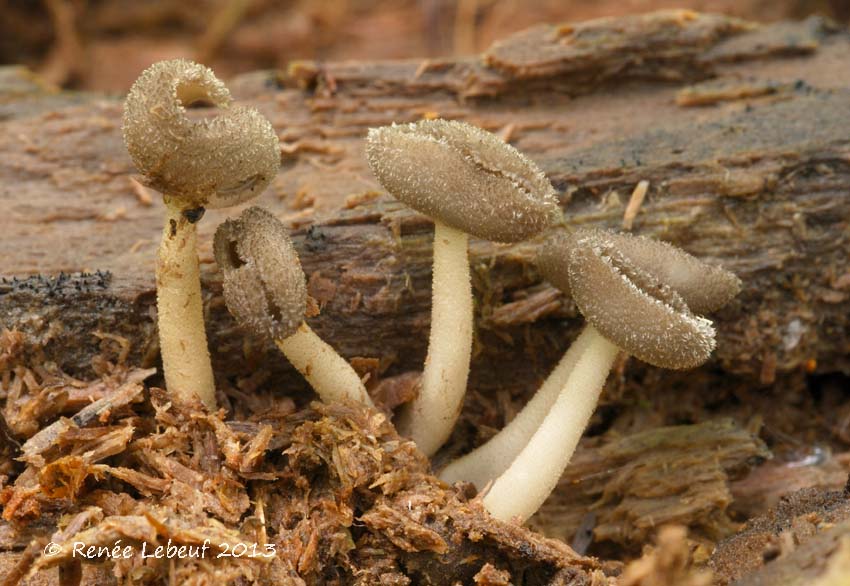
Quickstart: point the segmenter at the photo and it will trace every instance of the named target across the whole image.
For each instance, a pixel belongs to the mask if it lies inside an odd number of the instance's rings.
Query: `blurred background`
[[[223,77],[254,69],[283,67],[293,59],[335,60],[437,57],[478,53],[494,40],[539,22],[562,22],[642,12],[672,7],[723,13],[762,22],[820,14],[844,23],[850,21],[850,0],[681,0],[672,3],[659,0],[331,0],[0,0],[0,64],[26,64],[49,82],[67,88],[124,93],[141,70],[154,61],[176,57],[193,58],[213,67]]]

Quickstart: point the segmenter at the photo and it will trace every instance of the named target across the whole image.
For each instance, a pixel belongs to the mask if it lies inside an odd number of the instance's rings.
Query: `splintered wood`
[[[633,191],[625,210],[622,225],[622,229],[626,231],[631,231],[635,220],[645,198],[649,188],[649,181],[643,180],[638,183]]]
[[[431,475],[428,461],[411,442],[399,438],[384,414],[362,408],[318,405],[294,413],[287,397],[262,393],[256,412],[242,412],[236,420],[223,421],[220,414],[207,414],[199,403],[192,412],[176,409],[162,389],[150,388],[150,401],[135,401],[151,371],[116,369],[102,379],[86,384],[103,396],[69,417],[61,417],[28,438],[13,481],[2,488],[3,520],[0,525],[1,562],[8,585],[35,574],[53,584],[58,568],[97,560],[107,563],[116,578],[142,584],[183,583],[190,578],[222,583],[254,578],[272,583],[405,584],[412,580],[439,585],[472,580],[475,575],[533,576],[533,583],[572,583],[594,573],[603,578],[598,561],[578,555],[566,545],[517,526],[493,521],[465,486],[450,488]],[[7,331],[0,344],[4,380],[7,371],[39,370],[28,342]],[[242,543],[259,550],[259,555],[217,556],[224,551],[241,552]],[[113,584],[109,576],[89,573],[85,584]],[[32,542],[38,547],[8,555]],[[153,551],[184,553],[158,556]]]
[[[73,383],[92,392],[93,400],[72,414],[62,415],[25,439],[13,481],[1,490],[0,547],[7,551],[34,542],[39,548],[0,557],[8,579],[26,575],[55,576],[56,568],[81,562],[73,556],[79,542],[95,549],[120,579],[132,573],[137,583],[159,584],[165,575],[178,582],[197,575],[224,582],[255,576],[274,582],[305,579],[308,583],[408,583],[407,579],[436,584],[504,579],[522,575],[529,584],[607,583],[611,569],[575,552],[561,541],[546,538],[520,526],[492,520],[468,485],[447,486],[431,475],[429,463],[410,441],[399,438],[384,414],[357,407],[313,405],[297,412],[282,394],[258,392],[252,403],[240,405],[228,422],[196,405],[193,413],[174,406],[163,389],[150,388],[150,400],[140,401],[141,384],[153,371],[116,366],[100,380]],[[729,474],[741,472],[767,454],[762,443],[728,421],[654,430],[605,441],[600,447],[582,448],[565,480],[570,504],[540,514],[561,520],[563,527],[546,527],[553,536],[569,530],[569,518],[580,519],[594,500],[596,539],[635,543],[650,537],[650,528],[640,515],[687,525],[704,539],[730,533],[724,516]],[[154,548],[236,547],[239,543],[269,543],[276,554],[247,560],[143,557]],[[11,381],[7,373],[42,372],[36,345],[18,333],[6,332],[0,338],[0,379]],[[88,568],[86,584],[109,584],[111,579]],[[56,385],[54,377],[31,380],[33,395],[40,396],[40,384]],[[689,475],[678,474],[666,464],[671,461],[688,462]],[[688,505],[672,505],[685,489]],[[123,555],[109,557],[118,541]],[[40,555],[49,540],[55,552]],[[644,466],[634,466],[639,452]],[[646,482],[656,487],[647,493]]]

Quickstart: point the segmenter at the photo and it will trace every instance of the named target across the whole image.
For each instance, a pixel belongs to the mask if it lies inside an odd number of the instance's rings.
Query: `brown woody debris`
[[[380,405],[387,410],[391,410],[400,405],[411,401],[418,395],[421,382],[421,372],[417,371],[412,371],[380,380],[370,392],[376,404]]]
[[[474,576],[476,586],[511,586],[510,575],[508,572],[499,570],[489,563],[484,565],[479,573]]]
[[[170,404],[167,393],[154,387],[143,402],[143,382],[153,371],[114,368],[98,382],[78,384],[97,390],[99,398],[68,418],[58,414],[23,445],[22,469],[0,493],[4,505],[0,539],[7,546],[21,543],[23,554],[11,559],[10,579],[26,575],[37,582],[59,572],[64,576],[88,576],[89,584],[124,583],[145,584],[259,581],[296,584],[457,583],[497,584],[522,575],[528,584],[606,584],[597,561],[580,556],[564,544],[541,537],[521,527],[495,522],[462,487],[451,489],[431,475],[428,461],[411,442],[398,437],[384,414],[355,407],[318,405],[293,413],[289,398],[279,397],[280,406],[270,407],[271,398],[256,401],[264,411],[241,421],[223,421],[222,415]],[[90,561],[74,553],[80,542],[110,573],[91,579]],[[37,381],[20,392],[22,401],[42,393]],[[225,550],[242,552],[243,557],[216,557]],[[53,542],[52,556],[42,553],[48,542]],[[166,557],[150,557],[159,546]]]
[[[721,379],[711,400],[735,394],[745,415],[752,409],[807,430],[816,424],[795,373],[847,371],[847,241],[834,236],[846,228],[848,92],[844,59],[850,41],[817,20],[761,27],[726,17],[674,11],[566,26],[540,26],[497,43],[484,56],[437,61],[301,64],[290,77],[246,76],[235,82],[246,101],[266,107],[289,147],[269,205],[282,217],[290,206],[311,208],[292,218],[294,238],[323,311],[313,321],[348,355],[379,362],[378,402],[388,408],[415,397],[429,298],[430,224],[388,202],[365,172],[361,141],[367,127],[439,116],[465,120],[499,132],[532,155],[555,183],[569,218],[577,224],[617,226],[625,216],[617,197],[644,179],[653,185],[653,198],[641,204],[638,229],[736,269],[748,284],[739,304],[720,317],[721,347],[711,367],[678,379],[633,365],[618,368],[619,393],[605,409],[618,411],[610,433],[588,441],[544,512],[534,521],[551,536],[576,537],[576,547],[634,551],[665,521],[689,527],[694,540],[710,542],[731,532],[729,481],[767,454],[763,444],[738,427],[716,423],[652,429],[673,421],[703,421],[710,409],[700,393]],[[0,217],[4,235],[15,245],[0,283],[0,318],[8,329],[0,333],[0,370],[6,425],[0,463],[0,573],[10,585],[32,570],[31,584],[56,583],[57,564],[71,582],[81,573],[83,584],[237,583],[251,581],[287,584],[611,584],[612,568],[520,527],[493,522],[463,485],[449,489],[430,474],[429,463],[377,412],[307,405],[293,373],[268,349],[237,335],[220,301],[220,277],[204,262],[211,343],[231,418],[172,406],[162,390],[142,384],[151,373],[125,363],[151,365],[156,355],[150,251],[137,245],[159,229],[147,197],[128,184],[129,163],[120,148],[120,106],[78,95],[9,94],[21,73],[0,80],[4,104],[0,150],[16,214]],[[463,449],[463,438],[497,429],[545,373],[579,326],[570,302],[540,283],[529,246],[502,248],[474,241],[471,248],[481,320],[472,397],[488,397],[466,410],[453,450]],[[808,578],[821,578],[841,549],[843,499],[812,492],[779,516],[724,542],[714,559],[718,577],[756,567],[758,584],[779,584],[789,568],[813,568]],[[51,561],[41,555],[46,541],[69,544],[75,539],[195,546],[207,539],[275,545],[275,556],[267,560],[118,560],[76,568],[66,553]],[[685,560],[695,553],[682,535],[664,533],[657,548],[621,577],[636,584],[699,583]],[[53,227],[70,219],[80,234],[73,250],[56,244],[67,235]],[[692,102],[708,98],[712,105],[695,114],[674,104],[678,91]],[[123,194],[129,203],[103,215],[102,202]],[[769,394],[751,387],[760,374],[777,385]],[[741,104],[770,90],[775,79],[780,96]],[[715,77],[718,83],[680,88],[685,83]],[[587,98],[575,97],[613,86],[618,90]],[[636,95],[648,116],[633,116]],[[79,273],[92,265],[115,272]],[[644,390],[622,401],[623,388]],[[650,401],[654,412],[632,406]]]
[[[826,554],[836,548],[840,537],[850,532],[850,502],[847,491],[826,491],[815,489],[803,489],[781,499],[779,505],[766,515],[750,520],[742,531],[720,543],[711,558],[711,565],[720,584],[732,583],[750,586],[765,586],[769,584],[807,584],[824,569]]]
[[[628,194],[639,180],[651,181],[653,200],[644,202],[636,226],[644,234],[667,240],[736,271],[748,285],[737,305],[718,317],[718,364],[726,374],[753,375],[767,351],[775,352],[777,381],[815,357],[819,372],[846,371],[848,296],[830,285],[847,272],[847,246],[840,238],[848,211],[846,155],[847,91],[847,71],[842,59],[850,41],[818,22],[762,27],[718,16],[665,12],[561,27],[547,25],[505,40],[488,53],[532,71],[555,70],[531,83],[483,63],[480,57],[434,61],[321,63],[307,68],[315,74],[304,91],[293,80],[255,73],[233,82],[248,104],[263,108],[287,143],[319,139],[343,150],[338,160],[317,167],[308,155],[289,160],[266,203],[277,216],[292,218],[293,238],[307,274],[319,273],[336,287],[314,324],[318,333],[332,336],[341,354],[393,360],[394,375],[421,365],[420,336],[427,335],[430,247],[427,222],[406,222],[398,235],[386,226],[394,211],[386,195],[356,208],[341,209],[349,195],[378,191],[365,166],[362,140],[368,127],[415,120],[428,111],[498,131],[513,123],[511,140],[541,166],[559,190],[567,217],[577,225],[614,227],[623,219],[622,205],[602,207],[612,193]],[[4,267],[6,282],[0,282],[0,313],[6,324],[39,335],[51,360],[71,374],[87,373],[98,342],[89,332],[99,328],[132,339],[135,364],[155,355],[156,334],[151,321],[154,288],[150,248],[132,248],[161,229],[153,207],[140,204],[128,183],[131,164],[120,148],[120,104],[75,95],[15,97],[9,81],[0,84],[0,96],[8,97],[0,143],[15,216],[0,217],[0,229],[14,245]],[[557,318],[570,311],[550,304],[530,321],[481,335],[471,382],[491,390],[510,373],[527,393],[579,326],[571,322],[566,336]],[[276,349],[249,343],[250,356],[244,361],[242,340],[229,334],[234,326],[219,297],[220,283],[211,263],[202,263],[205,286],[213,293],[208,314],[214,363],[227,378],[245,377],[259,363],[294,386],[297,374],[272,358]],[[750,109],[728,101],[697,113],[675,106],[676,77],[722,79],[756,77],[804,86],[776,100],[761,100]],[[527,248],[499,248],[473,241],[472,264],[487,267],[476,287],[484,318],[490,303],[510,303],[521,292],[540,283]],[[97,221],[103,203],[125,196],[126,217],[108,225]],[[293,217],[287,207],[300,187],[307,185],[314,212]],[[72,249],[61,244],[62,231],[49,227],[71,218],[80,236]],[[212,214],[200,234],[202,254],[220,214]],[[806,57],[782,57],[810,45],[808,37],[818,44]],[[115,274],[80,274],[87,267],[104,267]],[[596,91],[600,94],[566,105],[568,97]],[[458,100],[458,95],[488,95],[487,100]],[[636,98],[647,116],[633,116]],[[541,343],[557,333],[563,345]],[[539,366],[525,359],[530,354],[540,357]]]
[[[623,74],[624,63],[629,61],[628,56],[638,52],[652,53],[654,47],[664,46],[667,55],[674,55],[682,69],[666,73],[671,76],[687,77],[695,74],[694,68],[702,51],[724,38],[740,34],[754,27],[751,23],[717,15],[701,14],[686,10],[672,10],[643,15],[600,19],[560,26],[542,25],[514,35],[494,44],[485,55],[486,64],[517,77],[525,78],[582,73],[595,80]],[[658,67],[657,63],[636,61],[625,67],[632,76],[639,76]]]
[[[594,522],[590,528],[595,542],[611,541],[624,545],[639,546],[649,540],[659,525],[672,524],[686,525],[696,536],[712,541],[732,533],[735,527],[726,512],[732,501],[729,480],[742,474],[757,462],[769,457],[770,453],[762,441],[730,420],[717,420],[699,424],[657,428],[613,438],[596,447],[587,447],[578,450],[555,491],[557,496],[543,506],[532,522],[546,533],[570,542],[585,522],[589,510],[594,513]]]
[[[755,79],[736,80],[732,79],[721,79],[708,81],[685,87],[678,91],[676,95],[676,104],[683,107],[708,106],[713,105],[719,102],[741,100],[770,95],[792,90],[793,86],[789,84],[780,84],[771,80]]]
[[[687,530],[681,526],[667,526],[660,530],[657,539],[657,546],[646,552],[643,557],[627,565],[616,586],[710,586],[712,582],[711,572],[694,569],[691,548],[687,540]]]

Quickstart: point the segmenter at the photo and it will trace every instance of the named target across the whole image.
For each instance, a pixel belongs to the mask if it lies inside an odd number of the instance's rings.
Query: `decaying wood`
[[[566,27],[539,27],[495,45],[483,60],[297,65],[286,75],[254,74],[233,81],[237,97],[267,113],[283,139],[282,171],[269,192],[257,201],[290,222],[321,313],[310,324],[348,356],[378,359],[382,370],[396,373],[421,368],[428,323],[431,225],[382,194],[364,164],[362,140],[367,127],[436,115],[467,120],[503,134],[541,165],[559,191],[571,224],[620,227],[628,195],[641,180],[649,180],[650,192],[633,221],[635,232],[669,240],[710,261],[722,263],[740,275],[746,287],[734,304],[720,313],[717,360],[709,367],[767,382],[815,363],[820,371],[849,370],[850,246],[848,239],[850,168],[850,75],[844,61],[850,38],[818,21],[760,27],[729,18],[674,12]],[[132,343],[132,358],[151,365],[157,351],[153,323],[153,263],[163,209],[131,181],[132,168],[120,138],[120,102],[84,96],[44,95],[8,71],[3,78],[0,174],[4,204],[0,304],[1,325],[39,335],[48,356],[70,372],[85,372],[102,341],[91,334],[97,330],[122,335]],[[473,241],[472,249],[479,317],[472,386],[480,390],[501,388],[508,379],[515,394],[534,387],[580,325],[573,305],[542,284],[531,263],[534,245],[501,246]],[[210,233],[230,211],[209,212],[200,224],[211,346],[219,376],[244,376],[263,364],[283,384],[302,384],[272,348],[260,348],[236,329],[221,302],[219,281],[210,253]],[[754,75],[792,88],[763,99],[726,101],[705,110],[676,106],[675,96],[688,83],[712,76],[727,80]],[[537,62],[529,47],[544,47]]]
[[[676,524],[690,527],[692,537],[713,541],[732,532],[734,525],[727,514],[727,507],[733,501],[728,481],[769,457],[770,453],[761,441],[729,420],[719,420],[700,424],[658,428],[602,441],[596,437],[597,447],[587,447],[577,452],[555,490],[558,497],[547,502],[533,520],[545,533],[575,544],[580,530],[591,531],[594,543],[610,541],[639,552],[641,545],[650,542],[659,526]]]
[[[605,586],[619,566],[584,556],[557,539],[546,538],[523,527],[490,519],[470,485],[445,486],[432,475],[430,464],[408,439],[399,438],[385,414],[356,407],[314,405],[297,411],[288,396],[261,390],[235,405],[227,421],[196,406],[173,406],[164,390],[151,387],[144,401],[136,400],[150,371],[108,363],[100,380],[84,383],[57,372],[23,334],[7,332],[0,337],[0,378],[8,389],[27,388],[21,395],[41,396],[44,387],[90,391],[92,403],[65,401],[43,425],[27,423],[35,411],[14,411],[14,421],[21,434],[40,427],[23,442],[17,463],[5,453],[3,461],[13,466],[0,491],[0,567],[13,585],[23,575],[35,575],[35,583],[55,584],[62,567],[78,568],[86,585],[115,584],[133,568],[138,583],[160,584],[166,575],[178,583],[190,574],[228,583],[250,574],[274,583],[317,584],[500,583]],[[710,543],[732,530],[726,515],[730,478],[768,455],[760,440],[726,420],[595,438],[578,450],[575,463],[559,492],[572,504],[553,499],[533,523],[553,535],[575,539],[568,524],[581,522],[596,539],[635,549],[651,535],[652,516],[659,523],[674,521],[689,527],[695,536]],[[171,566],[137,557],[141,547],[166,546],[169,539],[181,546],[243,542],[274,543],[279,554],[271,561],[178,560]],[[112,548],[118,540],[133,550],[131,559],[106,560],[104,573],[73,557],[73,543]],[[51,556],[40,555],[50,541],[60,549]],[[678,565],[668,570],[684,575],[691,571]],[[593,523],[584,522],[591,509]]]
[[[290,223],[320,314],[309,323],[378,384],[373,390],[386,406],[412,397],[427,341],[432,225],[380,192],[363,158],[363,137],[370,126],[441,116],[466,120],[498,133],[535,159],[553,180],[570,223],[620,228],[668,240],[738,273],[745,285],[739,298],[716,316],[719,333],[717,358],[699,372],[676,375],[621,361],[612,382],[630,390],[641,386],[676,403],[675,393],[715,394],[770,384],[798,402],[802,372],[850,372],[850,133],[850,35],[815,20],[762,27],[723,17],[674,12],[566,26],[540,26],[495,44],[481,59],[293,65],[286,73],[256,73],[232,81],[237,98],[264,111],[282,137],[282,170],[269,191],[257,201]],[[225,310],[209,244],[214,228],[234,210],[209,211],[199,225],[208,328],[222,402],[232,420],[179,414],[154,390],[155,422],[133,402],[148,371],[122,369],[109,362],[150,367],[157,363],[153,265],[163,212],[157,196],[135,182],[120,136],[121,105],[117,99],[48,92],[19,68],[0,71],[0,275],[0,326],[11,329],[0,346],[0,371],[14,355],[38,356],[39,365],[9,371],[17,399],[5,403],[11,441],[2,442],[4,520],[0,525],[0,564],[6,577],[29,571],[62,517],[96,506],[100,512],[77,531],[157,530],[157,536],[236,528],[246,516],[252,531],[268,518],[286,552],[272,579],[330,580],[338,570],[361,576],[360,583],[403,583],[407,577],[499,583],[521,574],[531,583],[606,584],[605,569],[559,543],[507,525],[493,525],[463,487],[448,490],[429,475],[428,464],[393,433],[383,416],[304,408],[303,382],[276,352],[241,333]],[[715,423],[660,429],[617,420],[609,433],[586,444],[535,525],[584,549],[593,536],[632,551],[651,537],[653,523],[671,521],[688,525],[698,539],[711,541],[732,530],[726,512],[735,471],[764,456],[764,446],[738,427]],[[492,434],[535,387],[582,325],[573,304],[541,280],[533,265],[534,243],[505,247],[475,240],[471,247],[477,306],[476,350],[467,413],[443,460]],[[741,391],[744,417],[769,406],[765,419],[791,406]],[[43,436],[36,433],[58,418],[78,413],[91,401],[107,406],[118,396],[117,406],[78,423],[63,418]],[[641,204],[627,209],[630,194],[645,180],[650,187]],[[86,583],[107,584],[114,578],[85,566]],[[12,461],[19,443],[36,450],[24,461]],[[154,503],[181,515],[144,516]],[[688,420],[688,402],[668,411]],[[390,471],[374,465],[395,453]]]
[[[850,534],[850,502],[847,490],[828,492],[806,489],[784,497],[776,508],[763,516],[750,520],[741,532],[720,543],[710,559],[718,584],[734,584],[738,586],[766,586],[772,584],[786,584],[790,586],[808,586],[816,583],[816,578],[824,573],[830,555],[839,548],[840,542]]]
[[[811,537],[807,535],[799,545],[795,545],[780,558],[768,563],[762,568],[734,582],[734,586],[770,586],[778,584],[789,586],[840,586],[847,582],[848,570],[850,566],[850,522],[845,521],[834,526],[829,526]]]
[[[834,492],[845,486],[850,472],[850,453],[832,454],[828,450],[814,446],[790,461],[787,457],[778,457],[757,467],[745,476],[735,480],[730,485],[733,501],[732,509],[736,518],[751,518],[765,514],[778,505],[783,497],[789,494],[806,488]]]
[[[69,584],[56,578],[66,568],[83,574],[87,586],[133,582],[140,584],[186,583],[189,578],[205,583],[239,583],[246,579],[275,584],[449,584],[470,582],[475,576],[500,575],[529,584],[608,585],[601,562],[579,555],[562,542],[540,536],[519,525],[492,520],[467,486],[448,487],[430,474],[429,462],[410,441],[399,437],[385,415],[359,406],[314,406],[295,412],[286,398],[261,392],[254,406],[241,405],[230,423],[200,406],[174,407],[163,389],[150,388],[150,401],[132,402],[136,388],[149,371],[124,372],[118,365],[101,381],[105,396],[83,408],[64,425],[52,424],[24,443],[24,468],[5,478],[0,497],[3,508],[0,524],[0,562],[7,584],[18,584],[21,576],[34,576],[33,584]],[[8,358],[0,370],[0,376],[14,386],[31,371],[43,373],[32,353],[6,335],[0,346]],[[267,543],[275,547],[275,556],[238,559],[219,556],[225,543],[234,551],[238,543],[258,543],[262,554]],[[110,572],[94,572],[74,548],[78,542],[111,552],[119,540],[121,555],[102,553],[99,560]],[[187,547],[182,557],[146,558],[157,546]],[[199,550],[205,543],[211,548],[202,558]]]
[[[655,548],[646,548],[643,556],[627,565],[618,580],[618,586],[710,586],[713,582],[711,572],[694,566],[694,551],[687,539],[687,531],[683,527],[675,525],[666,525],[659,530]]]

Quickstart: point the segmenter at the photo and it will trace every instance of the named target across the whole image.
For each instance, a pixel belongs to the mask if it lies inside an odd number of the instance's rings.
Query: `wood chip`
[[[634,221],[642,205],[649,188],[649,182],[646,180],[641,180],[636,186],[631,195],[624,214],[622,225],[623,230],[627,231],[631,231],[633,226]]]

